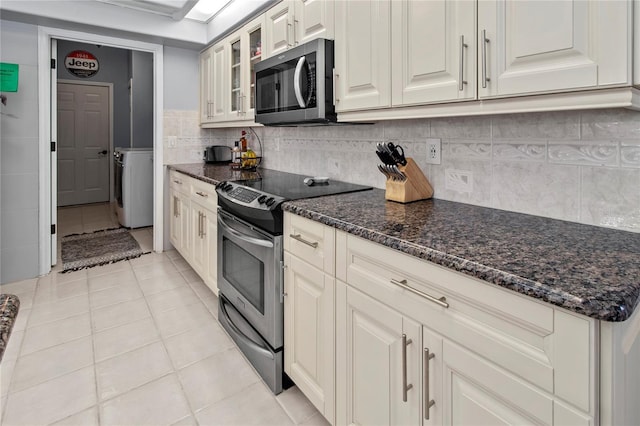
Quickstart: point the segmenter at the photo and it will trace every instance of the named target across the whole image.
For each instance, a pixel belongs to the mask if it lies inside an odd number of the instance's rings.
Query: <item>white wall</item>
[[[14,93],[4,93],[7,97],[7,105],[0,105],[0,282],[4,283],[35,276],[38,272],[38,157],[38,93],[37,58],[37,27],[6,21],[0,21],[0,62],[19,63],[19,82],[18,91]]]
[[[164,110],[197,110],[199,107],[199,64],[198,59],[199,51],[193,50],[164,46]]]
[[[131,146],[135,148],[153,148],[153,101],[154,97],[153,76],[153,54],[149,52],[133,51],[129,51],[131,63],[131,76],[132,80],[131,97],[131,136]]]

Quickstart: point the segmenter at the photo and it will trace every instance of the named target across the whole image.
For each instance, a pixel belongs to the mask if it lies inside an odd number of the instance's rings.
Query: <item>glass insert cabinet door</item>
[[[262,52],[264,17],[247,24],[240,32],[235,34],[228,39],[226,45],[228,50],[227,57],[229,85],[225,91],[227,95],[227,119],[234,120],[250,120],[254,119],[255,97],[255,65],[262,60]]]
[[[231,97],[230,112],[240,112],[240,106],[242,93],[241,92],[241,39],[231,44]]]
[[[250,65],[250,73],[249,96],[249,109],[253,111],[255,108],[255,80],[256,82],[255,65],[262,59],[262,32],[261,28],[258,28],[249,34]]]

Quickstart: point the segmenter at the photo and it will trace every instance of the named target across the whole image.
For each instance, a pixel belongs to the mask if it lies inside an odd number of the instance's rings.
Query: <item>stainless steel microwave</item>
[[[255,121],[267,125],[295,125],[328,124],[336,121],[333,96],[334,41],[325,39],[316,39],[264,60],[256,64],[255,91]]]

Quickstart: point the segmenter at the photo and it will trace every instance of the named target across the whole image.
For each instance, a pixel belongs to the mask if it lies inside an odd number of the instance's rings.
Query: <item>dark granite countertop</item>
[[[285,210],[477,278],[593,318],[609,321],[623,321],[629,318],[638,303],[640,295],[640,234],[604,228],[434,199],[406,204],[385,201],[383,190],[375,189],[370,191],[318,198],[292,201],[282,204]]]
[[[259,176],[258,172],[247,171],[243,170],[234,170],[227,164],[216,164],[194,163],[188,164],[180,164],[168,165],[168,169],[179,171],[197,179],[208,183],[215,184],[221,181],[248,180],[257,178]]]
[[[9,294],[0,294],[0,361],[2,358],[5,350],[13,327],[15,323],[20,304],[19,298],[17,296]]]

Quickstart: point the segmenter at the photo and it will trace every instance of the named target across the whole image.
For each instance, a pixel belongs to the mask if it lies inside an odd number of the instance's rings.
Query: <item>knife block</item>
[[[430,199],[433,195],[433,189],[428,180],[412,158],[407,158],[407,164],[403,166],[398,166],[398,169],[404,173],[407,179],[404,181],[394,181],[388,178],[386,182],[386,188],[385,199],[402,203],[407,203],[419,200]]]

